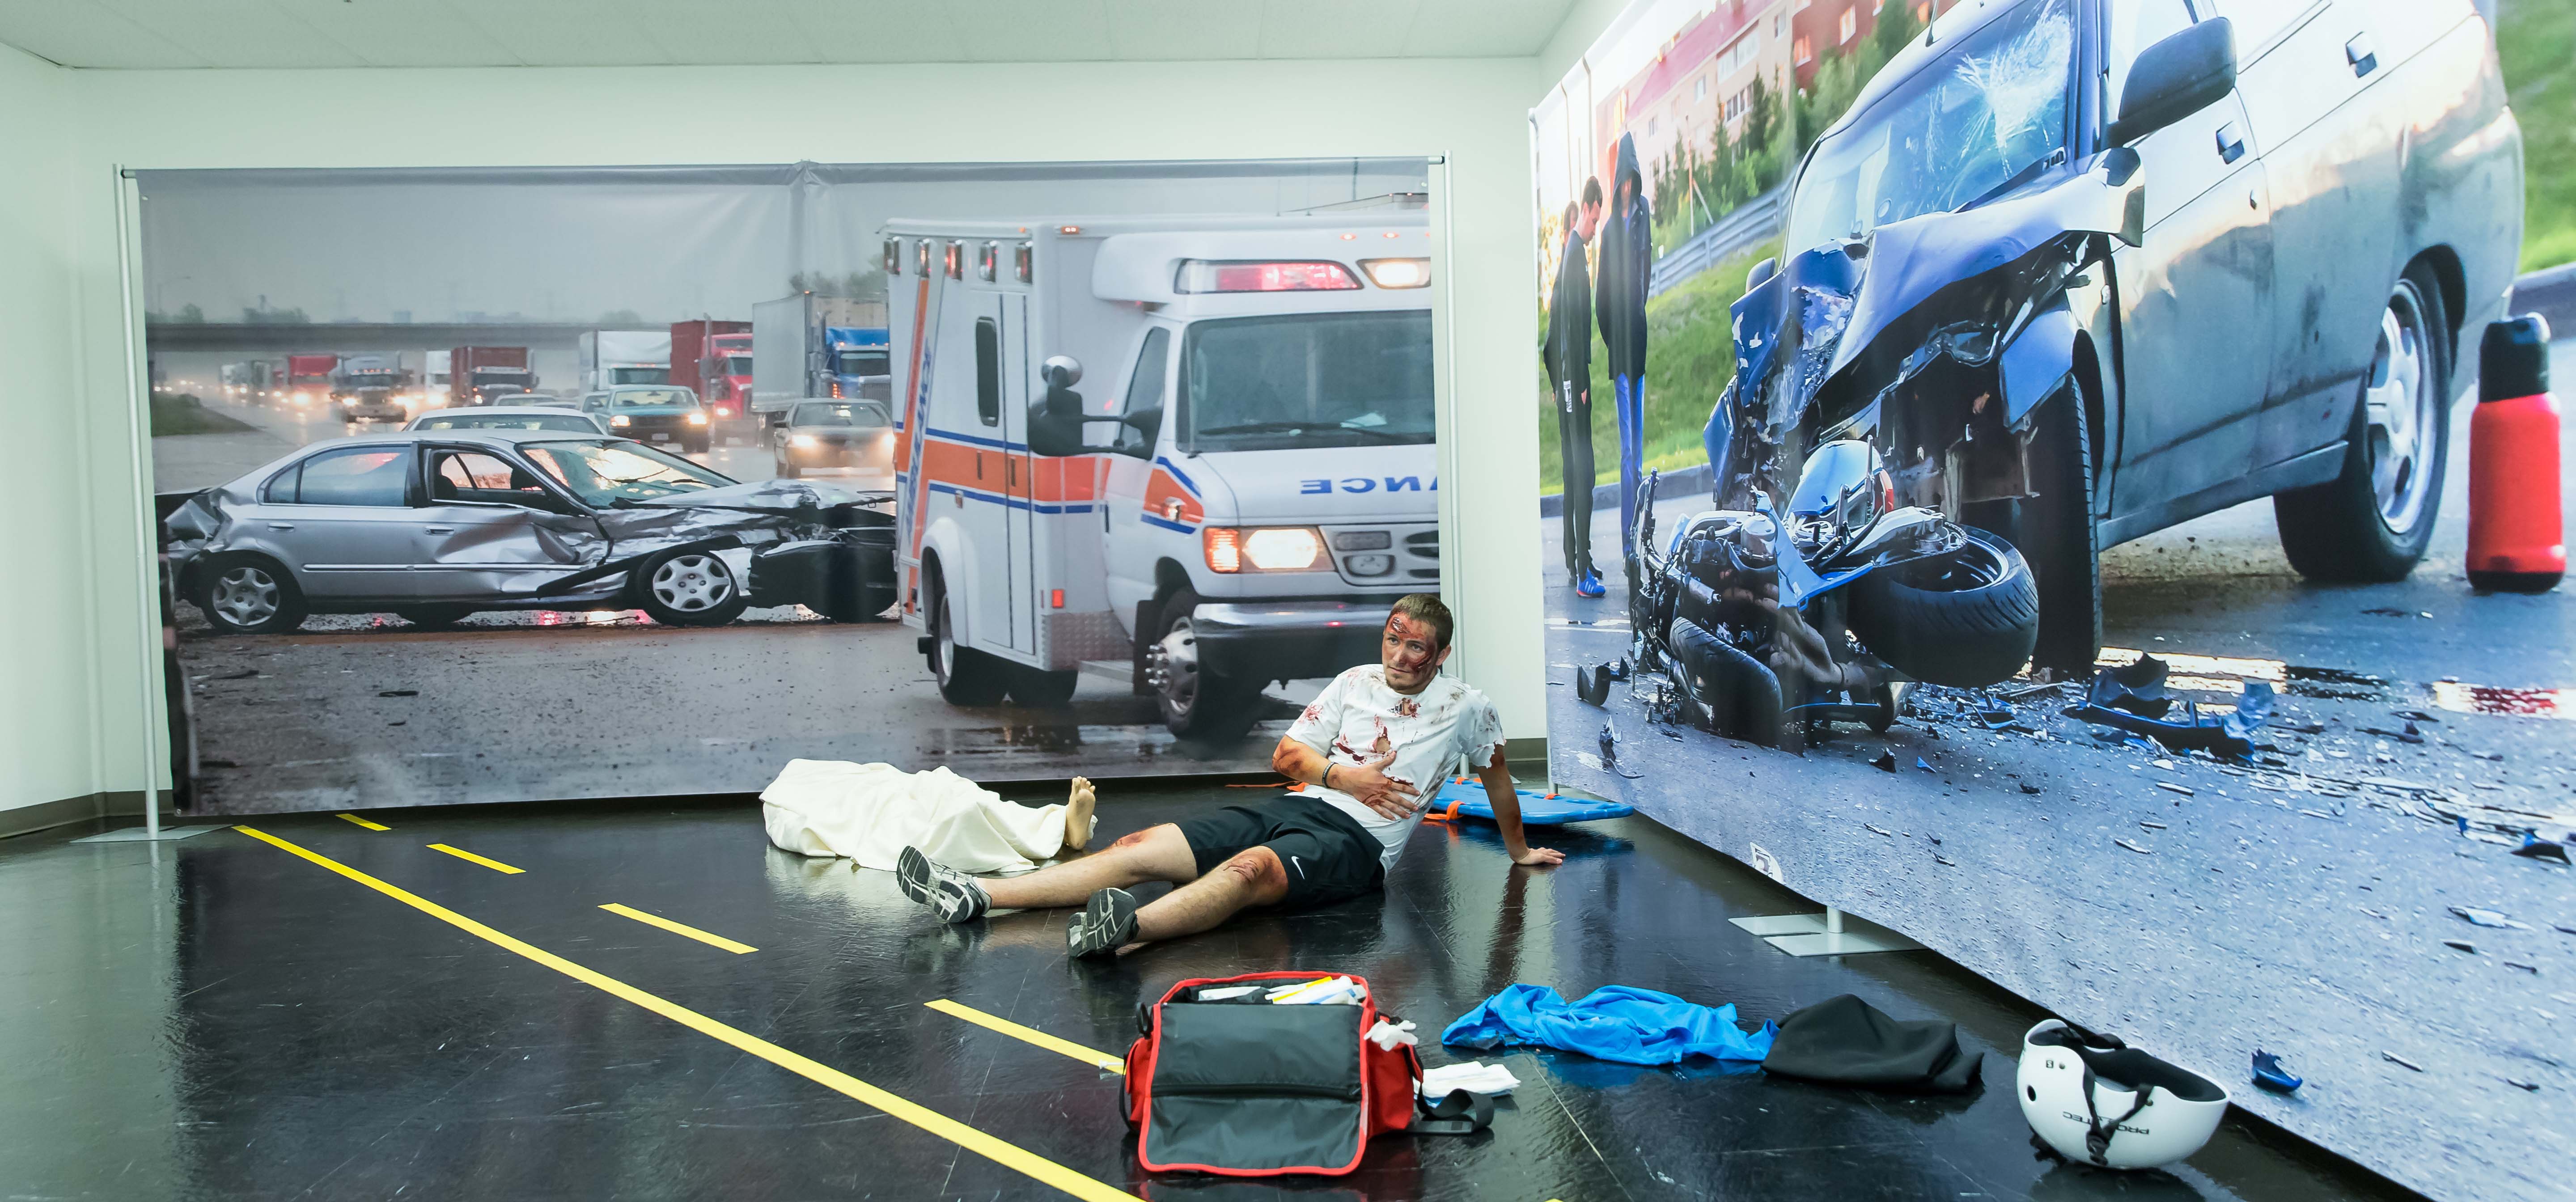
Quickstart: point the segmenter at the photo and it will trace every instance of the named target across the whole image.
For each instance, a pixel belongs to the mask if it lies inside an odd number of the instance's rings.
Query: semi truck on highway
[[[818,296],[808,292],[754,305],[752,341],[755,349],[749,406],[766,436],[798,401],[809,399],[890,399],[886,306],[884,301]]]
[[[692,389],[704,403],[718,428],[739,428],[747,417],[752,375],[752,323],[733,320],[695,319],[671,325],[671,382]]]
[[[1241,735],[1269,681],[1324,677],[1376,659],[1385,607],[1403,593],[1437,590],[1440,576],[1427,221],[1417,204],[1375,211],[1272,217],[891,221],[883,229],[896,382],[899,597],[945,699],[959,705],[1064,703],[1084,662],[1122,662],[1175,734],[1213,740]]]
[[[333,377],[339,366],[339,356],[331,354],[291,354],[285,357],[285,379],[276,388],[284,393],[284,403],[298,409],[317,409],[329,403],[333,389]]]
[[[450,379],[447,405],[453,406],[482,405],[497,395],[532,391],[537,381],[529,367],[528,350],[523,347],[464,346],[451,349],[449,356]]]
[[[345,357],[333,377],[332,400],[340,407],[343,418],[354,422],[407,420],[412,402],[411,375],[394,361],[378,355]]]
[[[659,385],[672,383],[672,337],[668,331],[597,330],[581,332],[577,340],[581,390],[598,391],[626,385]]]
[[[424,367],[421,380],[422,389],[430,405],[444,405],[449,403],[451,350],[432,350],[424,352]]]

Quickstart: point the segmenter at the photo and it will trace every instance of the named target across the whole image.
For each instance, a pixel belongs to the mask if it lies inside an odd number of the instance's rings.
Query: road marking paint
[[[354,814],[345,812],[335,815],[340,818],[363,828],[373,831],[387,831],[391,828]]]
[[[600,905],[601,909],[699,941],[738,954],[746,954],[758,951],[755,947],[722,937],[664,918],[615,903]]]
[[[285,840],[246,826],[234,827],[241,832],[368,887],[479,938],[790,1071],[1073,1196],[1097,1202],[1143,1202],[1136,1197],[820,1063],[501,932],[412,893]]]
[[[1122,1059],[945,999],[924,1003],[927,1007],[980,1026],[1109,1071],[1124,1075],[1124,1063]]]
[[[522,874],[525,870],[512,866],[442,843],[434,843],[426,846],[432,849],[475,863],[505,874]]]

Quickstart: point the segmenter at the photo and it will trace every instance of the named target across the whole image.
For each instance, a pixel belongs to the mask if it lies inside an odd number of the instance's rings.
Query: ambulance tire
[[[952,607],[940,576],[932,575],[932,611],[936,624],[932,632],[930,663],[943,699],[956,706],[988,706],[998,704],[1003,698],[1008,683],[1002,672],[1007,665],[971,648],[959,646],[953,641]]]
[[[1031,708],[1062,708],[1069,704],[1079,680],[1079,670],[1047,671],[1016,666],[1009,687],[1010,697],[1016,704]]]
[[[1262,682],[1242,682],[1200,671],[1196,656],[1191,617],[1199,602],[1198,595],[1184,587],[1163,603],[1163,629],[1154,646],[1148,648],[1148,667],[1158,675],[1154,695],[1167,729],[1179,737],[1215,741],[1238,738],[1250,727]]]

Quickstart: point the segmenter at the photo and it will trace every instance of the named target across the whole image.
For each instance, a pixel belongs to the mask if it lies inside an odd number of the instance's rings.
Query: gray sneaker
[[[1067,937],[1068,956],[1078,958],[1107,955],[1136,939],[1138,903],[1127,890],[1112,887],[1095,891],[1082,911],[1069,921]]]
[[[973,877],[932,861],[916,848],[907,845],[899,855],[896,876],[898,886],[907,898],[931,908],[944,923],[960,923],[982,916],[990,907],[989,895]]]

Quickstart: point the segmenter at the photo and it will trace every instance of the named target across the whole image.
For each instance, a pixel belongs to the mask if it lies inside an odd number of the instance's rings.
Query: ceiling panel
[[[1538,51],[1576,0],[0,0],[0,40],[66,65],[87,68],[316,68],[380,66],[565,66],[707,64],[1018,62],[1527,56]]]
[[[530,3],[526,0],[442,0],[465,21],[485,33],[506,55],[499,62],[516,65],[594,66],[667,64],[678,61],[670,51],[645,33],[618,0],[548,0],[544,3]]]
[[[365,65],[402,67],[475,65],[516,61],[503,44],[443,0],[409,0],[399,5],[373,0],[264,0],[292,20],[314,31]]]
[[[1421,0],[1262,0],[1260,57],[1267,59],[1330,59],[1399,57]]]
[[[107,9],[182,46],[217,66],[298,67],[342,67],[365,65],[345,47],[280,8],[273,0],[198,0],[192,3],[173,3],[169,0],[53,0],[53,7],[95,6]]]
[[[1253,7],[1248,4],[1212,4],[1199,0],[1118,0],[1110,6],[1108,20],[1112,57],[1122,59],[1193,60],[1239,60],[1259,57],[1260,22],[1244,17]]]
[[[52,61],[72,65],[107,62],[138,67],[195,67],[211,65],[213,60],[145,24],[133,21],[102,5],[81,0],[53,3],[42,0],[12,0],[0,9],[0,40]]]

